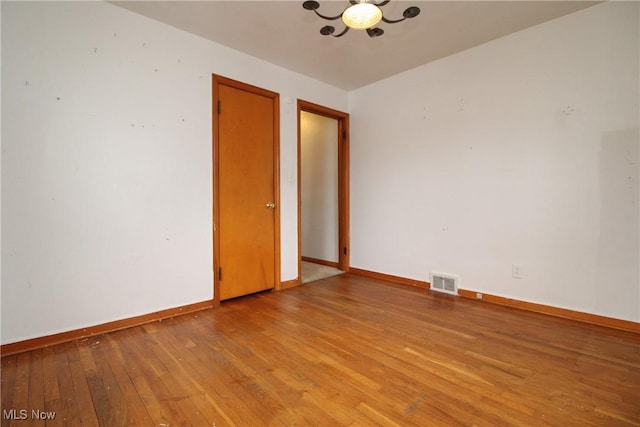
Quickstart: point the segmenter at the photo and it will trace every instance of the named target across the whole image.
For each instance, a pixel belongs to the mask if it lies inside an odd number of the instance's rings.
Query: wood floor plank
[[[89,376],[84,370],[77,347],[70,347],[66,353],[68,360],[68,371],[71,377],[72,389],[69,389],[66,383],[61,388],[65,391],[61,398],[66,400],[67,406],[65,413],[68,411],[74,414],[77,412],[81,422],[77,424],[82,426],[103,425],[99,422],[105,420],[110,422],[113,418],[113,412],[103,397],[103,390],[97,389],[98,393],[95,393],[95,387],[100,387],[102,382],[102,378],[94,374],[89,373]],[[62,370],[60,374],[65,373]],[[60,375],[58,380],[61,381]],[[73,408],[69,407],[73,404]]]
[[[30,373],[29,380],[29,402],[27,407],[39,411],[46,412],[44,396],[43,367],[43,349],[31,351],[31,359],[29,369]],[[37,424],[37,420],[32,419],[32,414],[29,414],[30,420],[32,425]]]
[[[153,401],[153,407],[157,408],[160,404],[163,409],[162,412],[166,418],[164,424],[191,425],[190,418],[187,412],[192,409],[191,405],[181,405],[180,402],[183,396],[174,392],[164,379],[174,374],[157,356],[156,352],[161,344],[147,334],[144,339],[132,341],[127,345],[137,350],[138,360],[144,360],[144,364],[149,368],[144,370],[148,373],[141,377],[136,377],[135,385],[143,390],[144,397],[148,403]],[[150,409],[148,412],[154,417]]]
[[[184,327],[187,324],[175,323],[167,321],[164,326],[171,325],[171,328],[165,328],[167,333],[163,335],[161,340],[163,344],[155,354],[168,369],[169,374],[165,374],[161,378],[163,382],[173,394],[175,400],[180,400],[181,405],[186,405],[185,411],[193,414],[194,425],[213,425],[221,416],[218,406],[213,404],[205,389],[200,383],[194,379],[194,373],[190,362],[196,358],[189,352],[184,352],[180,343],[183,336],[180,326]],[[188,344],[185,348],[191,348],[196,345],[187,339]]]
[[[52,404],[57,414],[57,419],[62,418],[62,421],[68,425],[75,425],[82,426],[81,412],[85,422],[94,421],[94,425],[97,425],[97,419],[95,415],[94,407],[86,383],[86,377],[83,370],[72,370],[70,360],[76,348],[71,344],[64,344],[59,346],[55,346],[55,351],[54,360],[57,380],[60,393],[60,398]]]
[[[113,336],[104,337],[109,342],[110,347],[113,351],[104,352],[105,361],[109,366],[113,375],[113,379],[120,391],[123,404],[120,416],[116,418],[119,425],[126,426],[132,426],[147,425],[151,424],[151,419],[148,414],[136,389],[124,366],[128,362],[122,356],[118,346],[118,340],[113,338]]]
[[[16,387],[15,383],[16,371],[17,371],[16,367],[18,355],[12,355],[10,356],[2,357],[0,361],[0,393],[2,398],[0,407],[6,410],[16,409],[16,407],[13,403],[13,391]],[[2,416],[3,423],[6,417]]]
[[[52,347],[42,349],[43,353],[43,375],[44,391],[43,389],[45,406],[48,411],[53,410],[51,406],[53,402],[59,400],[60,396],[55,366],[55,353]]]
[[[640,335],[434,293],[421,289],[394,285],[375,279],[347,274],[279,292],[261,293],[224,302],[217,308],[40,350],[2,358],[2,408],[56,410],[56,420],[45,425],[96,426],[126,425],[243,426],[281,425],[314,426],[496,426],[636,426],[640,425]],[[42,423],[3,419],[2,425],[41,425]]]
[[[5,392],[12,393],[12,406],[8,408],[19,411],[28,410],[29,389],[30,377],[31,352],[18,355],[15,366],[16,371],[13,390],[3,390],[3,396]],[[3,404],[2,408],[6,408]]]
[[[218,425],[224,422],[228,425],[263,425],[261,416],[253,411],[254,406],[253,399],[240,383],[230,376],[226,366],[226,361],[219,363],[221,359],[217,357],[217,347],[197,346],[190,350],[198,357],[191,364],[191,376],[194,382],[207,391],[205,397],[213,399],[215,411],[220,415],[214,422]]]

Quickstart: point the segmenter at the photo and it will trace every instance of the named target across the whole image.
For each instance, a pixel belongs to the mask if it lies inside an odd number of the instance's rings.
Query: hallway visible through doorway
[[[345,113],[299,100],[298,109],[299,138],[298,145],[299,233],[298,251],[299,257],[299,278],[302,283],[307,283],[318,278],[329,277],[349,270],[349,190],[348,186],[349,152],[349,115]]]
[[[307,261],[302,261],[302,284],[304,284],[320,280],[342,274],[344,274],[344,272],[334,267],[319,264]]]

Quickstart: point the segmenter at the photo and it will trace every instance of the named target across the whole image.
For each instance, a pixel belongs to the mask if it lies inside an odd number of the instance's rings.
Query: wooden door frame
[[[303,111],[333,119],[338,121],[338,216],[338,250],[338,268],[343,271],[349,271],[350,265],[350,245],[349,222],[350,217],[349,194],[349,114],[303,100],[298,99],[297,104],[298,138],[297,146],[298,154],[297,158],[298,166],[297,174],[298,186],[298,281],[302,282],[302,196],[301,175],[302,171],[301,160],[301,112]]]
[[[274,290],[280,290],[281,286],[280,279],[281,274],[280,261],[280,153],[280,121],[279,94],[271,91],[221,76],[212,74],[212,133],[213,201],[212,213],[213,219],[213,282],[214,294],[213,303],[217,306],[220,302],[220,285],[218,276],[219,266],[220,240],[218,230],[219,206],[219,132],[218,119],[219,86],[223,85],[270,98],[274,100],[273,122],[273,146],[274,160],[273,174],[275,207],[274,216]]]

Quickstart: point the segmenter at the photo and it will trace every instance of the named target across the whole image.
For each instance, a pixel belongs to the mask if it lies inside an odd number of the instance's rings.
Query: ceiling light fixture
[[[364,29],[371,28],[378,24],[382,18],[382,12],[379,7],[371,3],[366,3],[365,2],[352,5],[345,10],[342,15],[342,21],[347,26],[354,29]]]
[[[377,37],[384,34],[384,30],[375,26],[381,21],[390,24],[398,23],[410,18],[416,17],[420,13],[420,9],[415,6],[407,8],[403,13],[403,18],[392,20],[385,18],[380,8],[390,2],[390,0],[349,0],[350,4],[340,15],[334,16],[326,16],[319,13],[318,9],[320,6],[318,2],[314,0],[308,0],[303,3],[303,9],[314,11],[316,15],[326,20],[336,20],[341,18],[345,26],[344,30],[337,34],[332,34],[336,31],[334,26],[328,25],[321,28],[320,33],[323,35],[333,35],[333,37],[340,37],[347,33],[351,28],[356,29],[366,29],[367,33],[370,37]]]

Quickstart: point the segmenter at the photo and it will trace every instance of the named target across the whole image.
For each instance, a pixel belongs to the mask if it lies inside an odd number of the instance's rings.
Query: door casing
[[[338,268],[343,271],[349,271],[350,263],[350,246],[349,223],[350,212],[349,205],[349,114],[303,100],[298,100],[297,105],[298,137],[298,168],[297,172],[298,188],[298,282],[301,282],[302,260],[302,228],[301,221],[302,217],[301,170],[301,112],[303,111],[338,120],[338,247]]]

